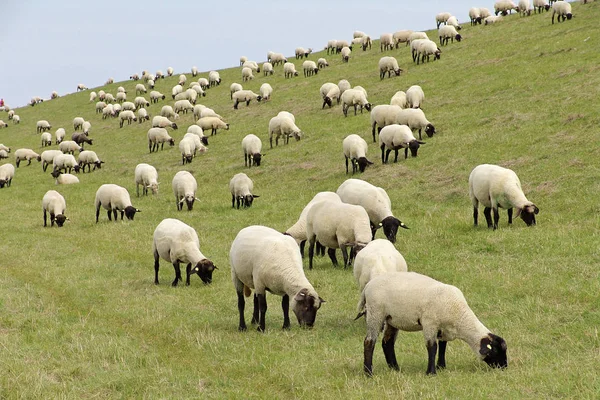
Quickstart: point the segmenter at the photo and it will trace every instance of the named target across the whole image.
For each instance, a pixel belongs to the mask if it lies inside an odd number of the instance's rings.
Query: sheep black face
[[[405,229],[409,229],[403,222],[396,218],[392,216],[388,216],[381,221],[381,225],[384,233],[387,239],[392,243],[396,243],[396,236],[399,226]]]
[[[207,136],[204,136],[201,138],[201,142],[206,146],[208,146],[208,138]]]
[[[459,34],[458,33],[455,37],[455,39],[459,42],[462,40],[462,36]]]
[[[59,214],[55,216],[55,221],[58,227],[62,227],[66,220],[67,222],[68,218],[62,214]]]
[[[261,159],[262,155],[259,153],[255,154],[253,154],[253,161],[256,166],[260,166]]]
[[[568,13],[566,16],[567,21],[568,20],[571,20],[572,18],[572,13]]]
[[[481,17],[477,17],[475,20],[476,23],[480,24],[482,23],[482,19]]]
[[[364,107],[365,107],[367,111],[371,111],[372,107],[372,104],[371,103],[367,103]]]
[[[252,205],[254,198],[257,198],[261,196],[257,195],[247,194],[249,195],[244,196],[242,200],[243,202],[244,207],[248,208]]]
[[[517,212],[516,217],[521,217],[521,218],[526,224],[528,226],[536,225],[535,215],[539,213],[539,208],[532,204],[527,206],[526,206],[522,209],[517,209]]]
[[[174,139],[171,138],[168,142],[171,147],[172,147],[176,144],[175,143]]]
[[[496,335],[490,333],[487,337],[481,339],[480,346],[480,353],[483,360],[490,366],[496,368],[506,368],[508,365],[506,350],[507,352],[507,345],[504,339]]]
[[[417,157],[418,151],[419,148],[421,144],[425,144],[425,142],[422,142],[417,140],[413,140],[409,142],[409,148],[411,152],[411,156],[413,157]]]
[[[202,259],[204,260],[199,261],[193,269],[191,273],[197,273],[201,280],[206,284],[210,284],[212,281],[212,277],[213,271],[217,268],[211,261],[207,259]]]
[[[181,201],[182,203],[185,202],[187,206],[188,211],[192,211],[195,199],[196,198],[192,195],[186,195]]]
[[[7,180],[0,180],[0,188],[2,188],[7,184]]]
[[[124,210],[124,213],[128,220],[134,220],[134,215],[135,217],[136,212],[141,212],[141,210],[135,208],[135,207],[131,206],[127,206]]]
[[[259,103],[262,99],[262,96],[258,95],[256,99]]]
[[[396,76],[400,76],[400,75],[402,71],[400,68],[399,69],[394,71]]]
[[[427,124],[427,125],[425,128],[425,132],[429,138],[430,137],[431,137],[436,133],[435,128],[432,124]]]
[[[330,98],[326,96],[324,96],[323,100],[324,100],[322,108],[324,108],[326,104],[327,105],[330,107],[332,107],[332,102],[331,98]]]
[[[172,123],[171,127],[175,130],[178,129],[178,125],[177,127],[176,123]],[[173,143],[174,145],[174,140]]]
[[[361,173],[365,171],[366,167],[373,164],[374,163],[370,161],[365,157],[361,157],[356,161],[358,165],[358,168]]]
[[[308,289],[304,288],[299,291],[294,297],[293,300],[292,309],[297,318],[299,326],[311,328],[313,327],[317,312],[324,300],[320,298],[316,299],[308,293]]]

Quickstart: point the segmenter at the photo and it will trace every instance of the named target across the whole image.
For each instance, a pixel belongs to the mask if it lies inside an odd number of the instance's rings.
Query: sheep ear
[[[426,144],[426,142],[418,141],[416,142],[422,145]]]
[[[521,214],[522,210],[521,208],[516,208],[516,213],[514,217],[514,218],[518,218]]]
[[[326,303],[326,301],[322,298],[319,296],[319,301],[322,303]]]
[[[492,348],[491,344],[491,340],[487,337],[484,337],[480,342],[480,347],[479,354],[483,356],[487,356],[490,352]]]
[[[307,296],[308,292],[308,289],[304,288],[305,289],[302,289],[295,295],[294,300],[297,302],[301,302],[305,300]]]
[[[257,198],[261,196],[258,195],[253,195],[253,198]]]

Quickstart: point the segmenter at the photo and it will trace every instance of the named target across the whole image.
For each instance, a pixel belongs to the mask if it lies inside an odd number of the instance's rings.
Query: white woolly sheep
[[[104,161],[101,161],[98,156],[94,151],[86,150],[79,153],[78,162],[83,173],[85,173],[85,167],[88,166],[88,172],[91,172],[91,167],[93,164],[93,170],[100,169],[102,164],[104,164]]]
[[[195,148],[195,144],[193,138],[187,137],[189,138],[183,138],[179,143],[179,149],[181,153],[182,157],[182,165],[185,165],[187,163],[191,163],[193,158]]]
[[[405,229],[409,229],[404,223],[394,216],[391,210],[391,201],[385,190],[381,187],[377,187],[365,181],[357,179],[348,179],[340,185],[336,192],[344,203],[363,207],[369,216],[372,239],[374,239],[376,232],[381,226],[386,237],[391,243],[395,243],[397,231],[400,226]]]
[[[174,103],[174,112],[177,113],[183,113],[187,114],[188,111],[194,112],[193,111],[194,106],[192,104],[189,100],[179,100]]]
[[[421,104],[423,103],[425,97],[424,93],[422,89],[419,85],[412,85],[406,92],[406,98],[408,107],[413,108],[421,108]]]
[[[0,149],[0,159],[7,159],[8,157],[8,152],[4,150]]]
[[[61,154],[54,157],[53,162],[53,170],[52,175],[56,178],[59,172],[63,170],[69,173],[73,170],[77,173],[80,169],[79,165],[75,158],[72,154]]]
[[[194,119],[198,120],[199,119],[201,118],[202,109],[203,110],[207,108],[207,107],[201,104],[197,104],[194,106],[193,113]]]
[[[0,128],[7,128],[8,126],[8,124],[1,120],[0,121]],[[38,132],[40,132],[42,131],[39,131],[39,127],[38,130]]]
[[[121,220],[123,220],[124,214],[129,220],[133,220],[136,213],[142,211],[132,206],[129,194],[126,188],[113,184],[102,184],[96,192],[95,202],[96,216],[96,223],[98,223],[100,207],[103,207],[107,212],[109,222],[111,219],[111,212],[113,213],[115,223],[117,220],[117,211],[120,211],[121,215]]]
[[[337,40],[329,40],[326,48],[327,54],[331,54],[330,53],[331,50],[332,55],[337,47]]]
[[[188,127],[187,132],[188,133],[192,133],[199,137],[202,144],[206,146],[208,145],[208,137],[203,134],[203,131],[201,127],[197,125],[193,124]]]
[[[141,97],[136,97],[134,100],[134,102],[136,110],[140,108],[147,107],[151,106],[150,105],[150,104],[145,98],[140,96]]]
[[[295,49],[295,55],[296,59],[301,59],[305,57],[308,58],[308,55],[312,53],[313,49],[311,48],[305,49],[301,47],[299,47]]]
[[[49,190],[44,194],[42,201],[44,227],[48,226],[47,225],[47,213],[50,217],[51,227],[52,227],[56,221],[57,227],[62,227],[66,220],[70,220],[65,216],[66,206],[66,202],[63,196],[58,192],[54,190]]]
[[[244,68],[249,68],[254,72],[258,73],[260,72],[260,68],[258,64],[254,61],[247,61],[241,66]]]
[[[242,66],[247,60],[248,62],[248,58],[245,56],[241,56],[240,59],[240,66]]]
[[[474,168],[469,177],[469,192],[473,207],[473,213],[474,225],[477,226],[478,222],[478,207],[479,203],[484,205],[484,214],[489,228],[498,229],[499,213],[497,208],[502,208],[507,209],[508,215],[508,223],[512,225],[513,208],[517,208],[515,217],[521,217],[528,227],[536,224],[535,216],[539,213],[538,207],[526,198],[522,190],[520,180],[514,171],[495,165],[483,164]],[[494,214],[494,219],[493,224],[491,214],[492,210]]]
[[[229,255],[232,279],[237,294],[239,317],[239,330],[244,332],[247,328],[244,317],[245,300],[244,295],[249,296],[254,288],[254,308],[252,323],[258,323],[258,331],[265,332],[265,315],[267,310],[266,291],[282,296],[283,324],[283,329],[290,329],[289,309],[290,305],[300,325],[312,327],[316,318],[317,311],[325,301],[319,296],[304,274],[301,257],[297,246],[292,238],[270,228],[262,226],[250,226],[240,230],[232,244]]]
[[[390,105],[396,105],[403,109],[404,108],[408,107],[408,105],[406,97],[406,93],[403,91],[399,91],[394,94],[395,95],[391,98]]]
[[[172,67],[168,67],[167,70],[167,74],[168,76],[172,76],[174,72],[174,69]]]
[[[518,11],[521,17],[522,16],[530,15],[531,10],[530,9],[530,0],[519,0],[518,5]]]
[[[347,90],[351,89],[351,86],[348,80],[344,79],[343,79],[339,81],[337,85],[338,85],[340,92],[340,96]]]
[[[57,174],[59,175],[55,177],[55,184],[58,185],[71,184],[75,184],[80,183],[79,178],[74,175],[66,173],[62,173],[60,172]]]
[[[407,272],[407,265],[405,260],[401,253],[396,250],[394,246],[390,241],[383,239],[375,239],[366,245],[355,258],[354,262],[353,273],[361,294],[367,283],[376,277],[391,272]]]
[[[179,85],[177,85],[172,88],[172,98],[175,99],[175,96],[183,92],[183,86]]]
[[[55,144],[60,144],[63,140],[66,134],[66,132],[64,128],[58,128],[55,133]]]
[[[209,117],[214,117],[224,120],[224,118],[218,114],[212,109],[204,106],[200,111],[200,118]]]
[[[90,131],[91,127],[91,123],[88,121],[84,121],[84,123],[82,125],[82,132],[86,135],[88,135]]]
[[[211,130],[211,136],[217,134],[217,129],[222,129],[229,130],[229,124],[217,117],[204,117],[199,119],[196,123],[204,131]]]
[[[369,112],[371,109],[371,105],[368,101],[365,94],[362,90],[354,88],[355,89],[349,89],[343,92],[341,96],[342,108],[345,117],[347,117],[347,112],[349,107],[353,105],[354,111],[355,116],[359,105],[362,113],[363,108],[366,108]]]
[[[212,283],[212,275],[215,267],[212,261],[203,255],[199,248],[199,241],[197,233],[193,228],[179,220],[168,218],[161,221],[154,231],[152,248],[154,257],[155,284],[159,284],[158,276],[159,270],[159,259],[161,258],[172,263],[175,270],[175,279],[171,285],[175,287],[182,280],[180,267],[180,263],[186,264],[186,285],[190,286],[190,278],[191,274],[197,274],[205,285]]]
[[[246,167],[250,167],[253,165],[260,166],[262,154],[261,153],[262,147],[262,143],[259,137],[253,134],[248,134],[243,138],[242,143],[242,149],[244,153],[244,159]]]
[[[135,178],[136,188],[136,193],[139,198],[139,186],[142,185],[142,195],[148,195],[148,189],[151,189],[153,195],[158,194],[159,185],[158,180],[158,174],[156,168],[153,166],[145,163],[141,163],[136,166],[134,174]]]
[[[151,91],[150,95],[150,99],[152,103],[157,103],[160,99],[164,100],[166,97],[165,95],[157,91]]]
[[[484,25],[488,25],[493,24],[497,22],[502,21],[502,16],[489,16],[484,19]]]
[[[412,32],[409,36],[407,43],[407,44],[411,44],[413,41],[421,39],[428,39],[427,33],[418,31],[419,32]]]
[[[536,13],[542,13],[542,10],[548,11],[550,9],[550,5],[548,4],[546,0],[533,0],[533,5],[535,14]]]
[[[399,68],[397,60],[393,57],[387,56],[381,58],[378,63],[379,69],[380,79],[383,80],[387,71],[388,77],[391,77],[391,73],[394,72],[396,76],[400,76],[402,69]]]
[[[414,32],[411,30],[401,30],[394,33],[393,36],[395,47],[397,49],[400,43],[404,43],[408,44],[409,39],[410,35]]]
[[[479,8],[474,7],[469,9],[469,14],[471,26],[482,23],[482,19],[481,15],[480,10]]]
[[[170,136],[165,128],[157,127],[153,127],[148,130],[147,134],[148,140],[149,152],[151,153],[158,150],[159,143],[163,151],[165,141],[168,142],[171,147],[174,146],[175,142],[173,138]]]
[[[138,74],[134,74],[130,76],[130,79],[135,81],[139,80],[139,76]]]
[[[90,100],[90,102],[95,101],[97,97],[97,93],[94,91],[93,90],[90,94],[89,102]]]
[[[200,97],[205,97],[206,95],[206,93],[199,84],[200,83],[195,82],[194,81],[195,85],[191,86],[191,90],[192,90],[197,93],[196,94],[194,97],[191,93],[192,92],[188,92],[190,99],[194,98],[193,104],[195,104],[197,98]]]
[[[506,15],[508,13],[512,13],[512,10],[518,10],[518,7],[510,0],[497,0],[494,5],[495,13],[496,17],[499,13],[502,13],[502,15]]]
[[[20,148],[22,149],[17,149],[15,152],[15,164],[17,168],[19,167],[20,163],[20,162],[25,160],[29,162],[28,163],[27,165],[31,165],[31,160],[34,159],[38,161],[38,162],[42,160],[41,159],[40,155],[31,149],[25,148]]]
[[[294,64],[289,62],[285,62],[284,67],[284,77],[286,78],[290,78],[294,76],[298,76],[298,72],[296,71],[295,66]]]
[[[317,65],[319,69],[324,68],[330,66],[325,58],[319,58],[317,61]]]
[[[455,27],[451,25],[445,25],[440,28],[438,32],[440,41],[440,45],[446,45],[449,40],[453,43],[454,39],[456,39],[458,43],[459,42],[461,41],[462,37],[457,31]]]
[[[457,30],[461,30],[462,28],[458,22],[457,18],[454,16],[452,16],[447,20],[446,25],[452,26]]]
[[[80,83],[80,84],[77,85],[77,91],[81,91],[89,89],[85,86],[86,85]]]
[[[253,182],[246,174],[242,173],[238,173],[230,180],[229,187],[232,197],[232,208],[235,208],[237,202],[237,209],[239,209],[240,205],[244,208],[249,208],[252,204],[254,199],[260,197],[260,196],[252,193],[253,189]]]
[[[178,118],[178,114],[174,111],[172,106],[168,105],[166,105],[162,107],[160,112],[160,116],[167,118],[171,118],[176,119]]]
[[[277,66],[278,64],[282,64],[282,65],[288,62],[287,58],[281,53],[273,53],[272,52],[271,57],[269,60],[272,64],[273,66]]]
[[[415,51],[414,59],[416,59],[417,64],[419,64],[427,59],[428,63],[430,60],[430,56],[433,55],[434,57],[434,61],[441,58],[441,51],[438,47],[436,43],[430,40],[418,40],[416,45],[414,48],[411,44],[411,49]]]
[[[207,137],[202,136],[202,138],[198,135],[192,132],[186,132],[186,133],[183,137],[183,139],[187,138],[191,139],[194,145],[193,152],[193,156],[195,157],[198,153],[202,154],[208,151],[208,148],[203,144],[204,140]]]
[[[427,374],[436,375],[435,357],[439,347],[437,368],[446,368],[445,356],[447,342],[458,338],[466,342],[477,356],[491,367],[504,369],[508,364],[506,352],[507,346],[504,339],[491,333],[479,320],[468,305],[461,291],[454,286],[442,283],[424,275],[411,272],[391,272],[374,278],[365,287],[358,305],[358,318],[366,314],[367,333],[364,342],[364,372],[372,376],[372,361],[375,344],[380,331],[385,328],[383,340],[383,351],[389,367],[399,371],[394,349],[394,345],[398,330],[409,331],[422,330],[428,353],[428,361]]]
[[[41,145],[42,147],[51,146],[52,144],[52,137],[51,133],[47,132],[43,132],[41,135]]]
[[[123,86],[119,86],[117,89],[117,93],[126,93],[126,91],[124,87]]]
[[[419,146],[426,143],[416,139],[408,126],[404,125],[393,124],[383,127],[379,134],[379,143],[381,151],[382,163],[387,163],[391,151],[394,150],[395,154],[394,163],[397,162],[399,149],[404,148],[405,150],[405,160],[408,156],[408,150],[410,149],[412,157],[417,157]]]
[[[117,115],[114,109],[113,105],[109,104],[107,106],[103,108],[102,113],[102,119],[105,119],[109,117],[114,117]]]
[[[172,181],[172,187],[176,200],[177,211],[181,211],[183,208],[183,203],[186,203],[188,211],[193,211],[194,200],[201,201],[196,196],[197,184],[196,180],[190,172],[186,171],[178,171],[175,175]]]
[[[100,90],[98,93],[98,99],[102,101],[105,99],[106,94],[104,90]]]
[[[75,150],[80,152],[84,150],[83,149],[79,144],[72,140],[66,140],[61,142],[59,145],[59,149],[62,153],[69,154],[74,154]]]
[[[393,124],[397,123],[398,116],[402,108],[396,105],[379,105],[374,107],[371,111],[370,118],[372,130],[373,142],[376,142],[376,126],[379,133],[383,127]]]
[[[571,20],[573,15],[572,16],[571,4],[565,1],[560,0],[555,2],[552,6],[552,24],[554,24],[554,18],[556,14],[558,14],[557,21],[559,22],[567,20]]]
[[[122,128],[124,124],[125,121],[127,121],[129,126],[133,121],[137,121],[137,117],[136,117],[134,112],[129,110],[125,110],[127,111],[123,111],[119,114],[120,124],[120,128]]]
[[[245,82],[254,79],[254,77],[252,69],[247,67],[243,67],[245,68],[242,68],[242,81]]]
[[[355,255],[370,242],[372,236],[367,213],[363,207],[328,200],[315,203],[307,213],[306,229],[309,248],[309,270],[313,267],[314,248],[317,241],[323,246],[329,248],[328,253],[334,266],[338,265],[335,255],[335,249],[340,248],[344,262],[344,268],[350,265]],[[347,253],[350,246],[350,254]]]
[[[141,84],[136,84],[135,88],[136,94],[136,95],[142,93],[146,93],[147,91],[146,87],[143,84],[139,83]]]
[[[322,109],[327,105],[331,108],[334,100],[336,100],[339,105],[340,99],[340,88],[334,83],[324,83],[320,89],[320,93],[323,98],[323,102]]]
[[[371,49],[372,45],[372,41],[370,36],[367,35],[362,37],[361,45],[363,51],[366,51],[367,48]]]
[[[196,77],[196,76],[198,73],[198,68],[195,66],[194,65],[191,69],[191,71],[192,77]]]
[[[362,174],[368,165],[372,165],[373,163],[367,159],[366,154],[368,150],[368,146],[365,140],[358,135],[352,134],[346,137],[343,141],[343,152],[345,157],[346,175],[348,172],[348,165],[349,159],[352,164],[352,173],[354,174],[358,169]]]
[[[202,89],[207,90],[205,89],[209,88],[209,80],[207,78],[203,78],[203,77],[198,79],[198,83],[199,83]]]
[[[184,86],[187,80],[187,78],[184,74],[180,74],[179,76],[178,85]]]
[[[306,77],[318,74],[319,69],[314,61],[307,60],[302,63],[305,78]]]
[[[220,74],[216,71],[210,71],[208,80],[209,82],[209,87],[220,85],[221,81]],[[203,84],[199,82],[201,85]]]
[[[0,150],[7,151],[5,152],[10,153],[11,149],[3,144],[0,144]]]
[[[59,155],[64,153],[59,150],[45,150],[40,155],[42,163],[42,168],[45,173],[47,169],[47,165],[53,164],[54,158]]]
[[[127,101],[122,104],[122,110],[127,111],[135,111],[136,109],[136,105],[132,102]]]
[[[11,183],[15,173],[15,167],[11,164],[5,164],[0,166],[0,188],[3,188],[4,186],[9,187],[11,186]]]
[[[273,66],[270,62],[265,62],[262,67],[264,75],[265,76],[270,75],[268,74],[273,75],[274,71]]]
[[[345,46],[346,47],[343,47],[340,53],[341,53],[342,61],[344,62],[348,62],[351,54],[351,50],[349,47]]]
[[[115,101],[115,99],[113,95],[107,92],[104,98],[104,102],[105,101],[108,103],[114,103]]]
[[[303,133],[299,127],[295,123],[295,117],[287,115],[283,115],[281,113],[274,117],[269,121],[269,136],[270,146],[272,149],[273,137],[275,135],[275,142],[277,147],[279,138],[283,136],[284,143],[287,144],[289,143],[289,137],[292,136],[298,141],[302,137]]]
[[[428,137],[432,137],[436,133],[435,128],[426,118],[424,112],[420,109],[412,109],[403,109],[398,113],[398,117],[396,123],[400,125],[405,125],[409,126],[412,131],[418,130],[419,134],[419,140],[423,139],[422,138],[422,130],[424,129]]]
[[[441,24],[446,24],[451,15],[449,12],[441,12],[443,13],[438,13],[436,16],[436,27],[439,28]]]
[[[14,110],[9,110],[7,114],[8,115],[8,119],[11,120],[15,114]]]
[[[394,47],[394,43],[393,34],[391,33],[385,33],[380,35],[380,51],[388,50],[392,50]]]
[[[241,90],[233,93],[232,98],[234,102],[233,109],[237,109],[239,103],[245,102],[248,107],[252,100],[257,100],[258,103],[262,100],[262,96],[255,93],[250,90]]]
[[[39,120],[36,125],[37,131],[37,133],[40,133],[46,131],[50,131],[51,127],[52,127],[50,123],[48,121],[44,120]],[[6,126],[8,125],[6,124],[5,124]]]
[[[273,89],[271,85],[267,83],[263,83],[260,88],[259,91],[262,98],[262,100],[266,101],[270,100],[271,95],[273,91]]]
[[[140,108],[138,111],[137,117],[139,121],[140,125],[145,119],[145,121],[149,121],[150,119],[150,117],[146,109],[144,108]]]
[[[479,8],[479,11],[482,19],[484,19],[492,15],[488,8]]]

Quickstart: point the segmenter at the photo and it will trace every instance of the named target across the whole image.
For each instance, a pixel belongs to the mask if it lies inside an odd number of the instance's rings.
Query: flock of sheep
[[[302,259],[307,242],[310,270],[315,254],[327,252],[333,264],[337,266],[336,249],[341,249],[344,266],[352,266],[361,293],[357,318],[366,315],[367,334],[364,343],[364,371],[372,375],[372,359],[377,336],[384,329],[383,350],[388,366],[399,369],[393,346],[398,330],[423,331],[428,354],[427,374],[435,374],[437,368],[445,367],[446,342],[458,338],[468,343],[477,356],[492,367],[507,367],[506,342],[483,325],[471,310],[459,289],[414,272],[409,272],[404,257],[394,248],[398,228],[409,228],[392,213],[392,202],[384,189],[358,179],[346,179],[335,192],[320,192],[302,210],[297,222],[284,233],[264,226],[250,226],[240,230],[230,248],[231,273],[238,300],[239,330],[247,330],[244,316],[245,300],[254,291],[252,322],[258,324],[258,330],[265,331],[266,291],[282,296],[283,328],[290,328],[289,307],[293,311],[300,325],[313,326],[317,312],[324,302],[304,274]],[[94,110],[104,118],[118,118],[120,128],[135,122],[151,122],[147,134],[150,153],[164,149],[164,144],[176,145],[168,130],[174,130],[181,115],[191,113],[197,122],[190,125],[179,145],[183,166],[208,150],[208,130],[214,136],[219,129],[230,129],[222,116],[196,101],[222,82],[217,70],[195,81],[185,91],[186,75],[182,74],[170,93],[175,105],[166,105],[151,119],[146,107],[165,100],[167,96],[153,89],[157,80],[174,74],[170,66],[166,73],[131,75],[133,81],[144,80],[135,86],[136,98],[129,103],[125,88],[119,87],[115,96],[104,91],[90,92],[90,102],[96,101]],[[417,84],[395,94],[388,105],[371,106],[365,89],[343,80],[337,84],[328,82],[320,87],[323,107],[341,103],[344,117],[350,108],[370,111],[370,124],[374,143],[378,140],[382,163],[388,162],[391,151],[395,152],[394,162],[398,161],[399,149],[416,157],[422,142],[422,130],[430,138],[437,132],[421,108],[426,96]],[[478,225],[478,207],[482,203],[488,228],[498,228],[499,208],[507,209],[509,225],[514,217],[521,217],[527,225],[535,225],[539,208],[523,194],[519,178],[512,170],[485,163],[474,168],[469,176],[469,192],[472,203],[474,225]],[[101,168],[103,163],[94,151],[84,150],[84,144],[92,145],[90,122],[80,117],[74,117],[72,140],[65,140],[65,128],[56,129],[54,141],[59,150],[45,150],[40,155],[31,149],[15,150],[15,167],[22,162],[41,161],[44,172],[50,164],[57,184],[79,183],[79,178],[70,173]],[[158,285],[159,259],[169,261],[175,268],[174,287],[181,279],[180,263],[186,264],[186,285],[192,274],[198,274],[204,283],[211,283],[215,265],[200,250],[198,236],[193,228],[176,219],[166,218],[157,226],[153,236],[155,281]],[[141,211],[133,206],[127,189],[114,184],[104,184],[98,188],[95,199],[96,223],[102,207],[110,220],[117,220],[117,212],[131,220]],[[380,51],[395,49],[402,43],[410,45],[415,63],[426,61],[431,54],[440,59],[440,49],[422,32],[399,31],[380,37]],[[367,158],[368,143],[360,136],[352,133],[341,142],[347,174],[361,172],[374,163]],[[293,114],[283,111],[270,120],[268,128],[271,149],[281,138],[286,144],[291,136],[300,141],[303,134]],[[177,210],[193,209],[198,184],[191,173],[179,170],[171,181]],[[229,183],[233,207],[250,207],[255,198],[253,182],[245,173],[237,173]],[[494,17],[485,9],[470,9],[471,24],[496,22],[496,16],[515,10],[523,13],[530,13],[528,0],[521,0],[517,6],[509,0],[496,1]],[[50,189],[43,198],[44,227],[49,213],[51,225],[63,226],[66,220],[66,201],[59,192]],[[158,193],[158,173],[154,166],[143,163],[136,166],[134,173],[137,194]],[[236,83],[231,83],[230,94],[234,110],[241,103],[269,100],[274,90],[268,83],[262,84],[259,95]],[[327,54],[340,54],[344,63],[350,60],[352,44],[370,50],[372,39],[357,30],[351,43],[333,40],[328,42]],[[299,75],[294,66],[282,53],[269,52],[262,68],[265,77],[271,76],[280,64],[286,79]],[[436,16],[441,46],[460,37],[458,20],[446,12]],[[257,135],[249,134],[242,141],[245,167],[261,166],[262,141]],[[380,80],[403,72],[395,58],[386,56],[379,60]],[[262,70],[257,63],[241,56],[240,61],[242,82],[251,80]],[[306,59],[302,65],[306,79],[318,75],[319,70],[330,66],[326,59],[320,58],[317,63]],[[51,123],[41,119],[36,125],[43,147],[52,146]],[[0,188],[10,187],[16,168],[9,163],[0,166]],[[571,18],[570,4],[557,0],[551,6],[559,21]],[[295,59],[308,58],[313,49],[296,48]],[[533,0],[534,11],[551,8],[544,1]],[[0,158],[7,158],[10,148],[0,143]],[[9,119],[19,124],[20,118],[9,109]],[[375,233],[381,227],[386,239],[375,239]],[[192,67],[192,77],[198,76],[197,68]],[[141,95],[148,93],[146,86],[151,89],[148,100]],[[32,107],[43,100],[32,98]],[[76,91],[88,89],[81,83]]]

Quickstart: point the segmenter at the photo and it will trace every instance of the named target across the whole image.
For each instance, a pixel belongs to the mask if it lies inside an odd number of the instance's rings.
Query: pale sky
[[[219,1],[185,0],[160,1],[156,0],[121,1],[117,0],[0,0],[0,14],[2,18],[0,72],[0,97],[13,108],[23,106],[35,95],[47,99],[55,89],[61,96],[75,91],[79,82],[90,88],[103,85],[110,76],[115,82],[128,79],[130,75],[146,70],[154,73],[172,66],[176,73],[188,73],[194,64],[201,71],[237,66],[242,55],[260,63],[264,61],[269,50],[293,56],[295,47],[323,49],[329,39],[344,39],[350,41],[354,30],[364,31],[376,40],[380,34],[404,29],[425,30],[435,28],[435,14],[444,11],[452,13],[463,24],[469,24],[468,11],[473,6],[486,7],[493,11],[493,0],[414,0],[410,1],[376,0],[295,0],[291,1],[257,0],[252,1],[226,0]]]

